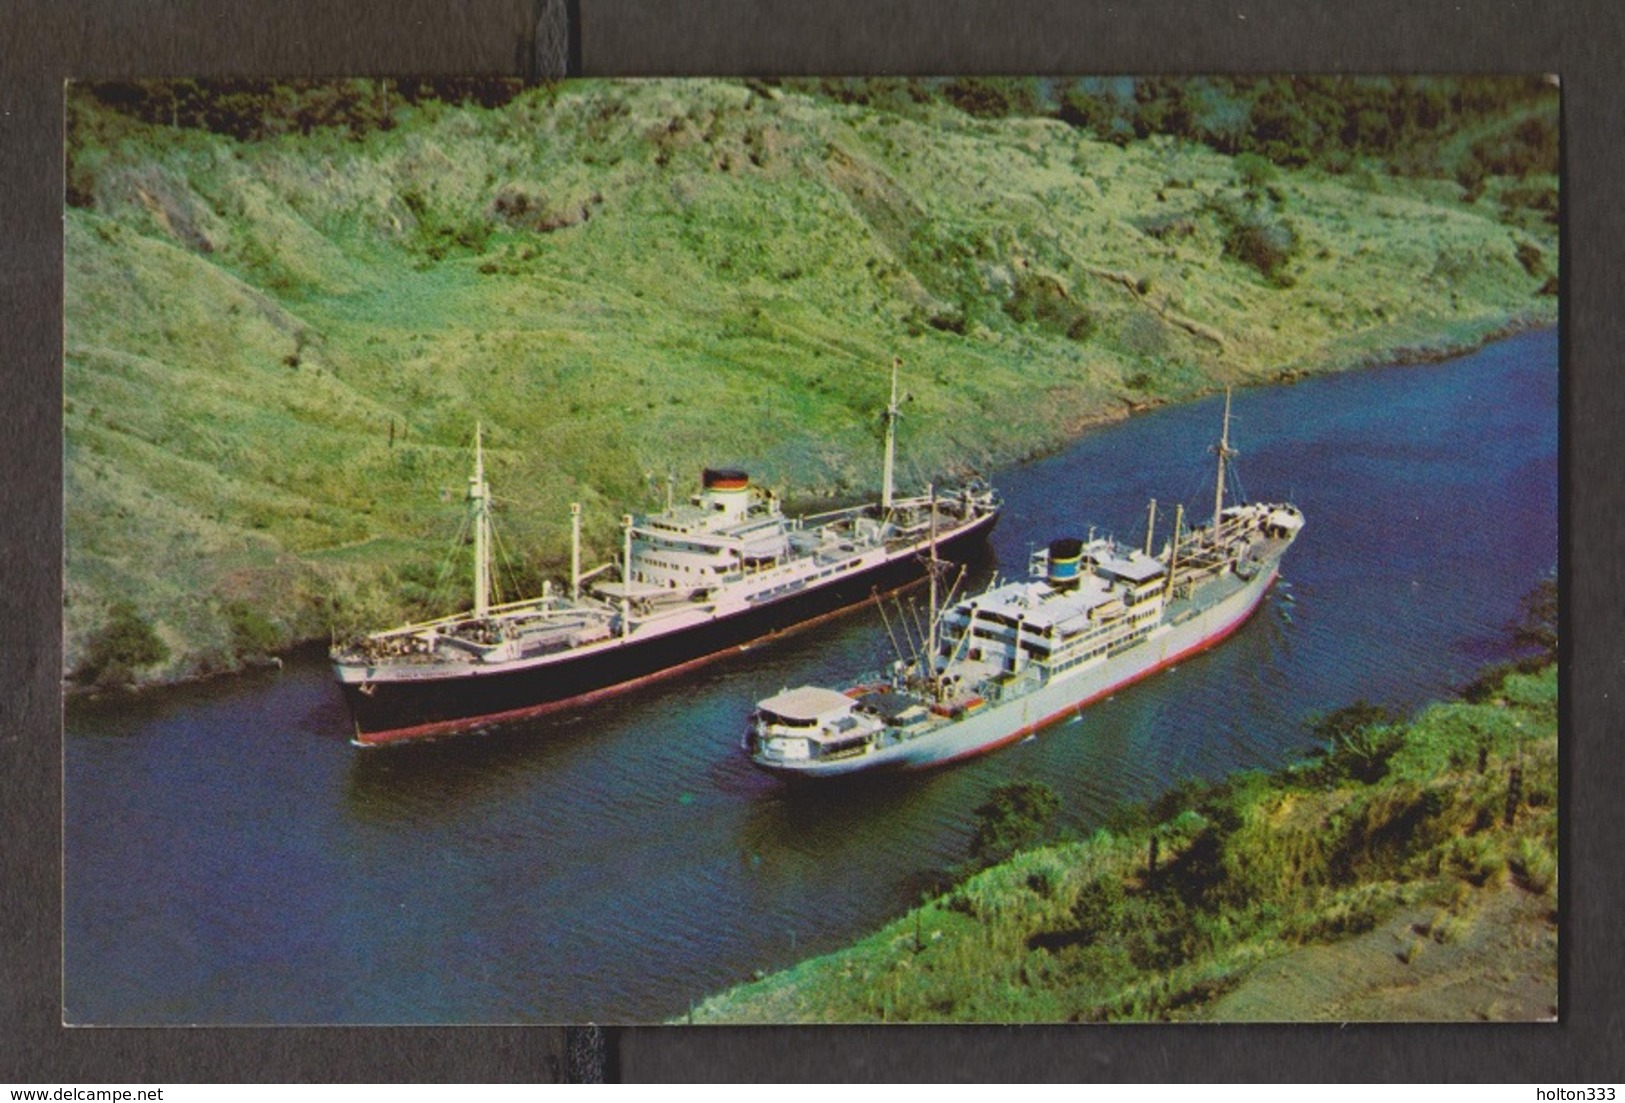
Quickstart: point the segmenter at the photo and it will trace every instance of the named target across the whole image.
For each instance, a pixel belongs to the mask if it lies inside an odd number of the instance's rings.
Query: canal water
[[[1262,612],[1228,643],[1094,706],[1083,717],[984,758],[915,778],[804,792],[757,773],[739,753],[739,735],[753,702],[782,688],[878,669],[888,657],[885,628],[872,608],[744,652],[690,675],[570,713],[438,744],[362,753],[347,743],[344,707],[318,654],[294,659],[282,670],[68,710],[65,749],[65,1011],[72,1024],[655,1022],[678,1016],[708,993],[852,941],[918,901],[923,885],[965,858],[977,807],[1001,783],[1040,780],[1061,795],[1067,828],[1087,832],[1121,804],[1151,798],[1179,782],[1300,759],[1310,717],[1361,698],[1403,709],[1450,693],[1484,664],[1506,656],[1521,597],[1556,566],[1558,547],[1558,335],[1537,331],[1444,364],[1380,368],[1236,394],[1232,429],[1244,491],[1255,498],[1297,502],[1308,522]],[[1031,546],[1090,529],[1142,540],[1147,498],[1158,497],[1164,532],[1176,500],[1198,518],[1211,510],[1211,462],[1221,407],[1212,399],[1093,431],[1063,454],[996,473],[1008,504],[981,570],[1019,573]]]

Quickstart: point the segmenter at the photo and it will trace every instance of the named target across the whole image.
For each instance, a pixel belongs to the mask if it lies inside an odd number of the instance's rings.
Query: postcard
[[[1553,1020],[1558,1008],[1559,88],[1540,76],[178,80],[69,85],[65,205],[64,1020],[71,1025],[1016,1023]]]

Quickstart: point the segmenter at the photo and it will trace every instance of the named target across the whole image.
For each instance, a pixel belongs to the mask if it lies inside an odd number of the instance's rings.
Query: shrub
[[[1525,888],[1538,895],[1551,891],[1557,880],[1557,863],[1555,854],[1538,840],[1526,837],[1518,840],[1509,864],[1512,871]]]
[[[1491,665],[1480,672],[1472,681],[1462,688],[1461,695],[1466,702],[1477,704],[1487,703],[1500,695],[1503,690],[1505,679],[1516,668],[1511,664],[1504,663]]]
[[[1165,214],[1143,218],[1138,224],[1143,233],[1158,240],[1174,240],[1192,237],[1196,232],[1196,224],[1188,214],[1171,212]]]
[[[1475,203],[1482,195],[1490,173],[1476,157],[1469,156],[1458,167],[1455,174],[1455,180],[1463,190],[1462,200],[1469,205]]]
[[[85,659],[77,671],[76,678],[82,682],[103,686],[129,684],[138,670],[167,661],[170,655],[169,648],[129,601],[120,601],[113,604],[108,621],[90,642]]]
[[[1223,233],[1223,254],[1254,268],[1275,287],[1288,287],[1293,282],[1287,268],[1298,252],[1300,245],[1296,231],[1288,221],[1245,206],[1231,199],[1217,197],[1208,201],[1204,209],[1216,218]]]
[[[1048,867],[1035,870],[1027,875],[1026,884],[1029,889],[1040,897],[1048,899],[1055,896],[1062,883],[1062,874],[1056,869]]]
[[[1503,220],[1512,220],[1519,212],[1528,211],[1540,216],[1545,222],[1554,223],[1558,220],[1560,201],[1556,189],[1550,186],[1537,184],[1511,187],[1500,192],[1498,197]]]
[[[1070,934],[1070,941],[1074,943],[1101,942],[1119,930],[1122,924],[1127,898],[1121,879],[1112,873],[1098,878],[1080,893],[1071,915],[1074,930]]]
[[[1522,599],[1522,620],[1514,630],[1515,639],[1520,643],[1536,648],[1540,656],[1548,661],[1555,661],[1558,655],[1560,608],[1558,586],[1555,577],[1547,577]]]
[[[1446,854],[1449,870],[1476,886],[1481,887],[1498,880],[1505,871],[1507,864],[1494,839],[1486,835],[1475,835],[1453,839]]]
[[[1051,276],[1024,275],[1017,279],[1009,297],[1003,305],[1004,312],[1013,320],[1022,324],[1035,324],[1046,331],[1065,335],[1074,342],[1086,342],[1098,331],[1098,322],[1089,310],[1073,301],[1065,287]]]
[[[1069,339],[1081,343],[1086,342],[1093,337],[1098,330],[1098,323],[1093,315],[1085,311],[1080,311],[1072,320],[1066,329],[1066,334]]]
[[[280,633],[275,624],[245,602],[234,601],[227,604],[223,610],[227,624],[231,632],[233,653],[240,658],[256,658],[269,656],[280,644]]]
[[[1392,900],[1379,885],[1366,885],[1340,895],[1318,911],[1292,914],[1282,932],[1286,937],[1305,943],[1334,941],[1373,930],[1380,919],[1392,909]]]
[[[493,227],[483,215],[474,215],[458,220],[447,214],[440,203],[428,196],[416,184],[406,186],[400,194],[401,201],[415,220],[414,247],[432,261],[442,260],[454,249],[466,250],[479,255],[487,250]],[[510,195],[506,201],[517,203]]]
[[[1452,837],[1469,811],[1458,808],[1448,787],[1437,786],[1423,789],[1413,784],[1387,784],[1365,790],[1330,820],[1325,858],[1326,882],[1332,884],[1363,879],[1402,876],[1421,860],[1437,867],[1440,857],[1428,853]]]
[[[1227,232],[1224,244],[1225,254],[1254,268],[1271,284],[1278,287],[1290,286],[1292,281],[1286,269],[1298,249],[1297,235],[1286,222],[1255,217],[1240,221]]]
[[[1013,116],[1035,116],[1041,112],[1036,84],[1029,80],[1002,78],[968,77],[952,80],[943,89],[943,96],[957,108],[974,117],[987,119]]]
[[[1247,192],[1258,193],[1276,178],[1277,172],[1273,163],[1256,153],[1244,153],[1235,157],[1233,165],[1237,173],[1237,179]]]
[[[1001,786],[993,791],[988,800],[976,809],[977,825],[971,848],[972,858],[990,864],[1001,861],[1017,851],[1035,845],[1048,834],[1053,820],[1060,808],[1060,799],[1050,787],[1038,782],[1021,782]]]
[[[1403,734],[1391,712],[1362,700],[1334,711],[1313,721],[1312,731],[1325,747],[1322,758],[1327,780],[1347,778],[1367,783],[1379,780],[1387,771],[1387,762],[1403,743]]]
[[[1534,276],[1539,274],[1544,256],[1543,250],[1528,240],[1519,243],[1516,250],[1516,259],[1529,275]]]

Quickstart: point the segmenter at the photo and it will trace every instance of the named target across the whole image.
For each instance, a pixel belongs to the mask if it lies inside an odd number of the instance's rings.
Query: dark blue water
[[[1448,693],[1505,650],[1521,597],[1557,563],[1557,335],[1524,334],[1450,364],[1388,368],[1237,394],[1232,429],[1248,494],[1299,503],[1309,520],[1264,611],[1224,646],[1093,707],[1084,718],[985,758],[915,779],[814,792],[787,789],[751,769],[736,747],[753,700],[804,681],[847,678],[886,659],[885,634],[873,610],[761,647],[686,678],[569,715],[436,745],[363,753],[348,745],[342,702],[316,656],[275,672],[113,704],[71,707],[65,751],[65,1005],[71,1023],[239,1023],[646,1022],[682,1015],[690,1000],[852,939],[913,904],[928,876],[964,858],[976,807],[997,784],[1034,778],[1061,793],[1071,827],[1086,831],[1119,804],[1151,797],[1183,779],[1278,765],[1302,756],[1306,718],[1360,698],[1404,708]],[[1210,400],[1099,430],[1060,455],[998,474],[1009,507],[991,544],[997,570],[1022,571],[1029,545],[1096,526],[1139,541],[1147,498],[1159,498],[1165,532],[1176,499],[1200,517],[1211,509],[1211,455],[1220,407]]]

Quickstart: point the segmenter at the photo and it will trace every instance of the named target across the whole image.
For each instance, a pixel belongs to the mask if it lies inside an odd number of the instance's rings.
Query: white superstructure
[[[1303,514],[1291,504],[1223,505],[1224,464],[1230,458],[1228,397],[1219,449],[1220,479],[1211,524],[1184,532],[1182,507],[1160,555],[1153,556],[1154,504],[1143,550],[1104,539],[1058,539],[1032,557],[1027,578],[1002,583],[932,613],[921,657],[909,663],[899,659],[890,675],[866,679],[842,693],[807,686],[761,702],[751,719],[745,746],[757,766],[786,777],[824,777],[882,768],[919,768],[977,754],[1024,736],[1139,678],[1220,641],[1247,620],[1276,578],[1280,560],[1302,529]],[[817,700],[820,708],[790,713],[784,704]]]

